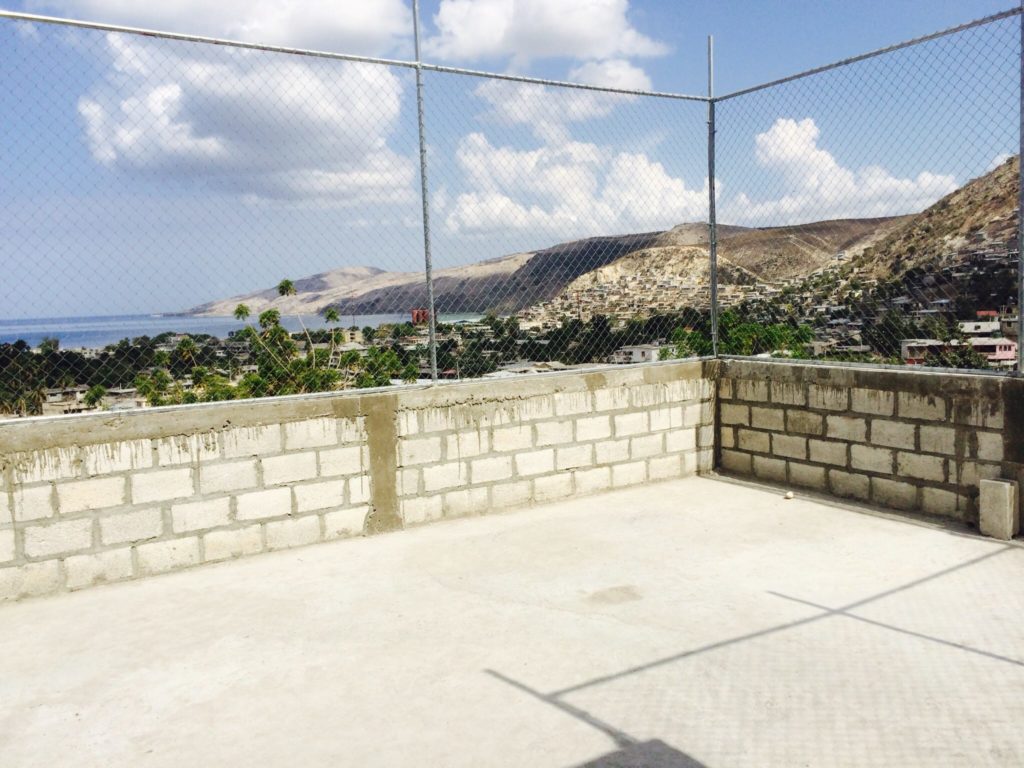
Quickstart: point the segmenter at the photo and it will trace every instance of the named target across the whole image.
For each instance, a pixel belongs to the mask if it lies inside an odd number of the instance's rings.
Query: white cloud
[[[787,224],[839,218],[876,217],[919,211],[957,188],[955,177],[923,171],[913,178],[898,178],[881,166],[869,166],[856,170],[842,167],[832,154],[818,145],[820,131],[813,119],[778,118],[769,130],[755,136],[756,163],[781,175],[786,193],[774,199],[754,201],[745,193],[738,194],[723,212],[723,219],[765,225]]]
[[[633,101],[635,97],[615,94],[496,80],[487,80],[475,89],[474,94],[489,104],[489,112],[485,113],[484,118],[505,125],[521,125],[529,127],[536,136],[547,143],[563,143],[568,141],[568,130],[570,124],[607,116],[618,106]]]
[[[342,4],[310,0],[178,0],[164,2],[131,0],[31,0],[25,5],[32,10],[100,22],[157,29],[165,31],[242,39],[246,41],[371,55],[387,53],[412,36],[411,10],[405,0],[351,0]]]
[[[651,90],[651,81],[644,70],[623,59],[609,59],[609,60],[589,62],[570,70],[569,79],[575,82],[591,85],[630,90]]]
[[[40,39],[40,34],[35,24],[29,22],[17,21],[14,24],[15,31],[19,38],[37,43]]]
[[[986,172],[991,172],[1013,157],[1015,156],[1010,153],[1000,153],[993,158],[986,170]]]
[[[706,215],[708,188],[688,189],[682,179],[672,177],[661,164],[639,153],[614,152],[593,144],[573,141],[526,150],[494,146],[482,133],[472,133],[461,140],[455,158],[462,175],[462,188],[470,190],[456,196],[444,221],[449,233],[481,235],[519,231],[561,239],[590,235],[663,229],[683,221],[699,219]]]
[[[379,66],[340,62],[311,61],[244,51],[196,46],[169,48],[163,44],[110,33],[107,37],[112,71],[101,85],[79,100],[78,108],[95,161],[119,170],[199,177],[212,187],[254,198],[315,201],[337,204],[413,200],[415,167],[411,157],[398,154],[387,144],[401,114],[402,82],[392,71]]]
[[[515,66],[523,66],[532,59],[565,57],[583,60],[664,55],[668,50],[665,45],[646,36],[635,29],[627,17],[630,0],[464,0],[441,0],[440,9],[433,19],[439,33],[425,42],[425,50],[432,55],[446,59],[465,60],[513,57]]]

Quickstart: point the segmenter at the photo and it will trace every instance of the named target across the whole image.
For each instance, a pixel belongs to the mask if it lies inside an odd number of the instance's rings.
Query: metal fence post
[[[1021,1],[1021,13],[1018,17],[1020,32],[1020,46],[1018,63],[1020,70],[1019,105],[1018,185],[1018,257],[1017,344],[1018,348],[1017,365],[1017,374],[1024,377],[1024,168],[1020,165],[1024,157],[1024,0]]]
[[[709,251],[710,309],[712,344],[713,356],[718,357],[718,293],[717,248],[716,197],[715,182],[715,102],[713,94],[713,37],[709,35],[707,52],[708,60],[708,146],[709,228]]]
[[[435,304],[432,270],[428,181],[424,117],[422,67],[420,45],[419,0],[413,0],[413,17],[415,56],[416,64],[415,70],[416,82],[418,132],[420,167],[421,193],[424,244],[425,276],[428,301],[428,313],[429,353],[432,381],[436,383],[438,379]]]

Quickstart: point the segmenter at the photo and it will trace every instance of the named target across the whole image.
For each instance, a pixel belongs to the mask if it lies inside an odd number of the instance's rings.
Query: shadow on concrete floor
[[[658,739],[644,742],[629,744],[615,751],[575,767],[576,768],[706,768],[704,764],[681,752]]]

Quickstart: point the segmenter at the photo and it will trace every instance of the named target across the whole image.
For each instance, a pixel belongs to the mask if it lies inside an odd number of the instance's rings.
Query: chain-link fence
[[[1017,366],[1020,17],[1017,9],[953,32],[809,74],[717,98],[621,90],[480,73],[433,65],[318,53],[5,14],[0,19],[0,114],[4,282],[0,283],[0,414],[51,414],[287,394],[468,377],[507,377],[562,368],[725,354],[1014,370]],[[712,171],[717,215],[708,221]],[[712,259],[709,230],[717,232],[717,260]],[[717,131],[709,153],[709,115]]]

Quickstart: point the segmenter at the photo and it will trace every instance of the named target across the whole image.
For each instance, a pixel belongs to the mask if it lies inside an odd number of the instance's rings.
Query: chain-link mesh
[[[764,354],[852,361],[1008,370],[1016,367],[1019,147],[1020,19],[1013,16],[716,103],[720,288],[720,352],[738,355]]]
[[[8,278],[0,283],[0,413],[49,414],[377,386],[432,377],[428,325],[436,321],[438,377],[503,376],[577,365],[643,362],[713,353],[708,232],[708,104],[691,97],[616,93],[472,75],[426,65],[423,72],[434,304],[425,278],[414,68],[78,27],[0,19],[0,98],[3,193],[0,251]],[[719,353],[1013,370],[1017,343],[1017,224],[1020,19],[1014,15],[808,76],[716,100]]]
[[[54,413],[308,392],[418,378],[424,336],[412,325],[411,308],[424,306],[423,266],[413,74],[409,69],[0,19],[3,205],[0,209],[0,255],[7,275],[0,290],[0,411],[19,414]]]
[[[428,140],[432,151],[431,199],[436,307],[440,314],[468,313],[482,319],[440,327],[439,368],[442,376],[503,375],[566,366],[654,360],[676,354],[673,332],[707,327],[709,279],[707,241],[706,105],[700,102],[633,96],[430,72],[425,83],[429,106]]]

